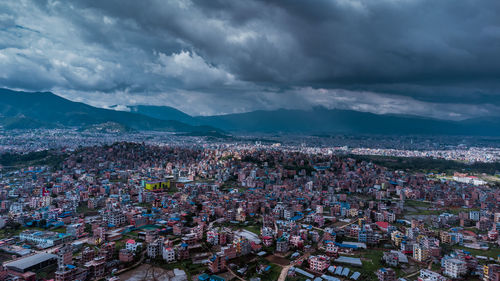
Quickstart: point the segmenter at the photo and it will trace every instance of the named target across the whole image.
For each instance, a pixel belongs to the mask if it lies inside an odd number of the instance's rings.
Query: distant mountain
[[[328,109],[321,107],[316,107],[309,110],[290,110],[282,109],[270,111],[257,111],[235,114],[193,117],[171,107],[161,106],[135,106],[130,109],[136,112],[163,120],[175,120],[182,121],[191,125],[206,125],[215,127],[226,131],[238,133],[271,133],[314,134],[376,134],[409,135],[431,134],[436,135],[465,135],[488,136],[500,136],[500,121],[496,118],[485,118],[456,121],[443,120],[404,115],[382,115],[350,110]]]
[[[209,126],[194,126],[173,120],[167,121],[154,118],[136,113],[97,108],[83,103],[73,102],[49,92],[22,92],[5,89],[0,89],[0,123],[5,129],[47,127],[61,127],[65,126],[80,127],[111,122],[122,125],[127,128],[131,128],[137,130],[156,130],[191,133],[204,133],[219,132],[221,131]]]
[[[482,118],[459,121],[451,121],[411,116],[393,115],[383,115],[349,110],[327,109],[323,107],[317,107],[310,110],[291,110],[257,111],[245,113],[199,117],[193,117],[171,107],[161,106],[130,106],[130,112],[98,108],[82,103],[70,101],[49,92],[41,92],[31,93],[0,89],[0,125],[5,129],[49,128],[70,126],[93,130],[102,130],[107,132],[134,130],[157,130],[177,132],[187,135],[216,137],[225,131],[240,133],[281,133],[304,134],[371,134],[416,135],[422,134],[447,135],[500,136],[500,118]]]
[[[131,112],[133,112],[141,114],[158,119],[163,120],[174,120],[190,124],[195,124],[198,122],[193,117],[183,112],[172,107],[166,106],[158,106],[140,105],[135,106],[128,106]]]
[[[349,110],[327,109],[323,107],[317,107],[310,110],[287,110],[283,109],[272,111],[257,111],[245,113],[203,117],[196,118],[200,123],[220,128],[227,131],[238,132],[285,133],[315,134],[320,133],[347,134],[376,134],[409,135],[427,134],[440,135],[467,135],[500,136],[500,121],[494,118],[473,119],[462,121],[451,121],[400,115],[380,115]]]

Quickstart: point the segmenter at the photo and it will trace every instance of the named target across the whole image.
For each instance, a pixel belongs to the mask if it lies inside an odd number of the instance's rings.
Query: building
[[[233,243],[236,247],[236,252],[237,250],[238,255],[242,256],[245,255],[250,254],[251,250],[251,245],[248,239],[242,236],[238,235],[236,235]]]
[[[388,266],[397,267],[399,264],[399,255],[397,251],[387,251],[383,253],[383,259]]]
[[[284,238],[282,237],[278,239],[276,243],[276,252],[283,253],[284,253],[288,252],[289,248],[289,244],[287,240]]]
[[[336,257],[338,256],[338,252],[339,248],[336,244],[335,246],[335,242],[331,241],[326,241],[324,242],[325,246],[325,250],[327,255],[330,256]]]
[[[9,270],[17,273],[36,272],[41,270],[47,267],[52,265],[56,265],[57,263],[58,256],[53,254],[43,253],[40,253],[23,258],[10,262],[4,263],[4,266]]]
[[[211,273],[216,273],[220,272],[224,270],[226,266],[226,258],[220,255],[216,254],[217,255],[213,255],[209,260],[209,264],[208,267]]]
[[[480,211],[479,211],[474,210],[469,212],[469,219],[473,221],[479,221],[480,219]]]
[[[463,261],[458,259],[453,258],[449,258],[449,259],[444,260],[444,275],[446,275],[453,278],[459,278],[464,275],[465,275],[467,270],[466,264],[467,263]]]
[[[395,281],[396,279],[396,275],[395,271],[391,268],[382,268],[377,271],[377,276],[379,281]]]
[[[137,243],[135,240],[131,239],[129,239],[126,243],[126,249],[132,252],[136,252],[138,247],[139,247],[143,244],[140,243]]]
[[[120,226],[124,225],[127,221],[126,217],[124,213],[120,211],[110,211],[105,218],[107,220],[108,224],[110,224],[113,226]]]
[[[163,181],[151,181],[145,182],[144,186],[147,191],[157,192],[161,192],[170,188],[171,182],[170,180],[167,180]]]
[[[57,253],[58,257],[58,267],[60,268],[64,268],[65,266],[69,264],[73,264],[73,260],[72,262],[73,257],[73,253],[71,245],[64,245],[60,248],[59,248]]]
[[[483,266],[483,281],[500,281],[500,265],[496,264],[489,264]]]
[[[162,254],[163,259],[167,262],[173,262],[176,260],[176,256],[175,251],[173,248],[166,246],[168,247],[163,247]]]
[[[413,245],[413,258],[416,260],[421,262],[427,260],[429,256],[429,251],[421,245],[418,243],[417,243]]]
[[[147,244],[147,256],[151,258],[155,258],[159,256],[162,250],[162,246],[163,242],[161,239],[156,239],[154,242]]]
[[[329,258],[325,256],[321,255],[317,255],[319,256],[311,256],[308,261],[309,261],[309,266],[310,270],[317,272],[322,272],[328,268],[330,264],[329,262]]]
[[[262,239],[264,246],[268,247],[272,246],[273,242],[273,237],[271,236],[262,236]]]
[[[69,241],[73,238],[66,234],[49,231],[26,230],[19,234],[19,239],[22,241],[26,241],[36,245],[40,248],[47,248],[52,247]]]
[[[74,223],[76,224],[71,224],[66,227],[66,233],[75,237],[78,238],[82,236],[84,232],[84,224],[80,223]]]
[[[132,262],[134,258],[134,253],[126,249],[121,249],[119,253],[119,258],[120,262],[129,263],[127,262]]]
[[[82,257],[81,261],[82,263],[86,263],[94,259],[95,255],[95,254],[94,250],[89,247],[87,247],[83,249],[82,253]]]
[[[420,274],[417,280],[420,281],[449,281],[449,279],[435,272],[425,269],[421,269],[420,272]]]
[[[105,272],[105,257],[97,257],[92,260],[88,262],[84,265],[88,272],[88,275],[90,278],[99,279],[104,276]]]
[[[58,269],[55,273],[55,281],[65,281],[86,280],[87,278],[87,270],[71,265],[68,265],[61,269]]]
[[[378,243],[378,240],[374,231],[365,229],[363,229],[358,232],[358,242],[365,243],[369,245],[373,245]]]

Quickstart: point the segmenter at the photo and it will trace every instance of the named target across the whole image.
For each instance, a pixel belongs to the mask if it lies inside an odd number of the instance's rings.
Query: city
[[[1,0],[0,5],[0,281],[500,281],[500,0],[270,0]]]
[[[48,165],[28,166],[33,162],[41,162],[50,158],[26,159],[22,168],[3,167],[1,175],[2,249],[3,276],[17,277],[27,280],[43,277],[58,280],[144,280],[166,276],[173,280],[312,280],[316,275],[326,280],[393,280],[397,278],[429,280],[446,280],[463,277],[490,280],[499,274],[500,241],[497,229],[500,223],[498,182],[478,180],[477,176],[456,172],[448,177],[386,168],[369,162],[354,159],[346,154],[326,153],[303,146],[299,147],[221,142],[188,142],[182,137],[176,141],[174,136],[167,136],[170,144],[119,142],[50,151],[60,157]]]

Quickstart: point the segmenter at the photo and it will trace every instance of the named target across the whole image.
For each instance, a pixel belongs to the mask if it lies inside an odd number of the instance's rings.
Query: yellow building
[[[423,248],[422,246],[418,244],[414,244],[413,251],[413,255],[414,259],[421,262],[427,260],[429,256],[429,252],[428,249]]]
[[[350,217],[354,217],[358,216],[358,209],[354,208],[352,208],[348,210],[348,214]]]
[[[451,244],[451,236],[448,232],[444,231],[441,231],[440,235],[441,241],[442,243],[447,244]]]
[[[170,188],[171,182],[172,181],[169,180],[165,181],[150,181],[145,183],[145,188],[146,190],[155,192],[167,190]]]
[[[404,236],[402,232],[398,231],[393,231],[391,234],[391,239],[394,243],[396,246],[400,246]]]

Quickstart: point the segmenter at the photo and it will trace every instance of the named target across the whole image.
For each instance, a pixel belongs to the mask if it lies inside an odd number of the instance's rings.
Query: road
[[[246,280],[237,275],[233,270],[232,272],[232,269],[228,266],[226,266],[226,267],[231,274],[235,276],[238,280],[242,281],[246,281]]]
[[[279,277],[278,280],[279,281],[285,281],[289,270],[292,266],[296,265],[299,261],[303,261],[302,262],[310,256],[310,253],[307,253],[303,255],[295,260],[290,263],[292,264],[283,267]]]

